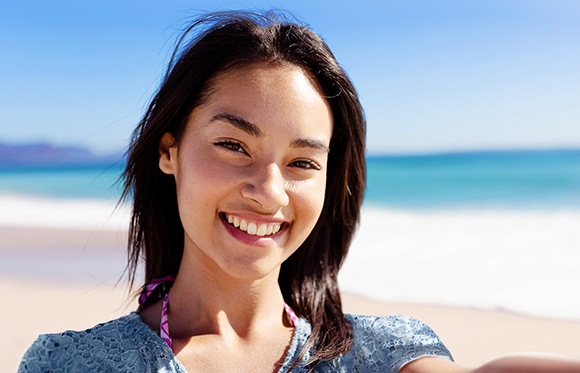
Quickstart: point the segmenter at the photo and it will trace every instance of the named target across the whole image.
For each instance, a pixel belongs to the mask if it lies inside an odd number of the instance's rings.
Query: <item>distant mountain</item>
[[[103,156],[94,154],[90,149],[76,146],[59,146],[48,143],[10,144],[0,142],[0,167],[13,166],[58,166],[81,165],[87,165],[109,163],[115,163],[121,160],[123,157],[121,153],[107,155]]]

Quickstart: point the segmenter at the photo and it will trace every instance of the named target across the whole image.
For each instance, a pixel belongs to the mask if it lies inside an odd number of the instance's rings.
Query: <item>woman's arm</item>
[[[511,356],[509,357],[504,357],[493,360],[476,369],[469,369],[456,364],[443,358],[436,358],[428,357],[422,358],[410,363],[401,369],[399,373],[580,373],[580,360],[570,358],[531,356]]]
[[[512,356],[496,359],[473,371],[473,373],[533,373],[580,373],[580,360],[561,357],[551,357],[533,356]]]

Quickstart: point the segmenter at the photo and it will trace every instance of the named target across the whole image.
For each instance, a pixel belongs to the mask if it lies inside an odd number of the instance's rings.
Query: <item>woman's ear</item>
[[[173,136],[168,132],[162,136],[159,145],[159,169],[166,174],[175,174],[176,169],[177,153],[177,148],[175,145],[175,140]]]

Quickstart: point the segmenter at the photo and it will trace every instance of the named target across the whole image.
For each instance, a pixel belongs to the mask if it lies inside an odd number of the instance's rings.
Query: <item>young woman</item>
[[[468,372],[451,361],[451,355],[433,331],[419,321],[404,317],[378,317],[343,315],[337,277],[359,219],[365,183],[365,121],[356,91],[324,42],[307,27],[282,20],[271,14],[215,13],[193,23],[179,42],[165,78],[134,135],[125,172],[125,196],[133,197],[133,215],[130,228],[129,253],[130,280],[134,283],[136,266],[143,260],[146,268],[139,311],[85,331],[40,336],[23,358],[19,371],[101,371],[306,372]],[[542,361],[552,369],[578,369],[572,362]],[[509,369],[514,360],[499,360],[480,369]],[[538,361],[515,361],[516,366],[528,372],[537,371]]]

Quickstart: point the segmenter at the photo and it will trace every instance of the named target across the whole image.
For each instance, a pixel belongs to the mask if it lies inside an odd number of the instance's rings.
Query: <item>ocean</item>
[[[377,207],[417,210],[476,208],[523,209],[567,209],[580,210],[580,150],[482,152],[395,156],[367,156],[368,175],[365,204]],[[120,162],[87,166],[17,167],[0,167],[0,195],[9,195],[59,199],[84,199],[113,200],[119,197],[121,190],[120,177],[124,165]]]
[[[580,209],[580,150],[554,150],[550,151],[489,152],[407,156],[371,157],[367,160],[368,174],[368,184],[366,202],[370,205],[417,210],[426,209],[489,208],[507,209]]]
[[[361,224],[339,278],[342,289],[383,301],[422,303],[505,310],[532,315],[580,320],[580,298],[577,294],[580,286],[580,150],[482,152],[395,156],[369,156],[367,186]],[[116,206],[121,190],[118,181],[123,167],[118,163],[78,167],[0,168],[0,226],[59,227],[95,230],[120,229],[127,227],[129,209],[126,205]],[[0,265],[0,274],[23,264],[22,258],[14,257]],[[95,257],[90,257],[85,260],[95,271]],[[82,258],[75,258],[75,267],[81,265]]]

